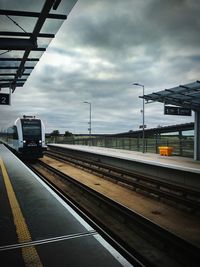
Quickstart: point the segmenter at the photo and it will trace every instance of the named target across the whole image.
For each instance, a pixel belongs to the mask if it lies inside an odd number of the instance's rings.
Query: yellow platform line
[[[2,172],[5,185],[7,192],[8,197],[11,208],[15,226],[16,226],[16,230],[18,238],[19,243],[32,241],[30,233],[27,225],[24,218],[18,202],[14,191],[3,161],[0,157],[0,165]],[[36,247],[25,247],[23,248],[22,249],[22,255],[26,266],[29,267],[41,267],[43,266],[41,262],[38,254],[35,248]]]

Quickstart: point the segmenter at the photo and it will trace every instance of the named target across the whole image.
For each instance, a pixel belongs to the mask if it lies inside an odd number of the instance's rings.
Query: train
[[[34,116],[28,116],[24,115],[16,119],[14,123],[10,125],[1,131],[0,138],[2,143],[4,144],[12,151],[18,156],[23,159],[33,159],[42,158],[47,147],[45,143],[45,127],[43,122],[41,119]]]

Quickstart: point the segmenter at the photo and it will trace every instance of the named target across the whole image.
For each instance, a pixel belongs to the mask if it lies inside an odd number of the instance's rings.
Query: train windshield
[[[22,125],[23,139],[37,139],[41,140],[41,121],[36,119],[34,120],[29,120],[23,119],[22,121]]]

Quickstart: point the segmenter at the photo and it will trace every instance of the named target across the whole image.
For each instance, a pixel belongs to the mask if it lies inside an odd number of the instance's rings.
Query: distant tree
[[[67,137],[72,137],[73,135],[71,132],[67,131],[65,131],[64,136]]]
[[[59,136],[60,135],[59,130],[54,130],[49,134],[52,136]]]

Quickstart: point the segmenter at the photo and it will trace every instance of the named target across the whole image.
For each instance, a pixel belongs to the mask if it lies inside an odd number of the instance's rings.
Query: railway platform
[[[158,179],[162,180],[197,190],[200,190],[200,162],[194,160],[190,158],[174,156],[162,156],[159,154],[148,153],[144,153],[133,151],[100,147],[86,146],[79,145],[57,144],[47,144],[51,148],[55,148],[66,151],[64,152],[72,156],[80,156],[90,160],[98,161],[103,163],[112,165],[112,166],[125,169],[129,171],[133,171],[143,175],[147,174]]]
[[[94,229],[82,218],[47,185],[2,144],[0,144],[0,222],[0,260],[5,264],[2,266],[16,267],[31,266],[45,266],[49,267],[76,266],[98,267],[114,266],[118,267],[123,266],[133,266],[117,251]]]

